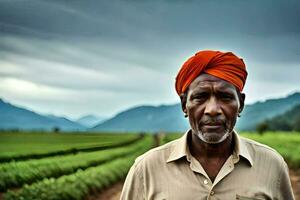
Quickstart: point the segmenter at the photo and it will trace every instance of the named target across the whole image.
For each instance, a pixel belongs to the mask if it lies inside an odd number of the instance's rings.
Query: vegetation
[[[241,112],[242,117],[238,120],[236,128],[240,130],[248,130],[255,131],[257,124],[258,124],[267,119],[269,119],[276,116],[281,114],[291,109],[295,106],[299,104],[300,100],[300,93],[298,92],[293,94],[292,94],[284,98],[274,99],[269,99],[265,101],[261,102],[257,102],[253,104],[249,105],[245,105],[245,107],[242,113]]]
[[[36,158],[41,158],[50,156],[61,155],[76,153],[82,151],[92,151],[110,148],[129,144],[139,138],[139,135],[135,134],[106,134],[72,133],[64,133],[60,134],[56,133],[34,132],[22,132],[18,133],[8,132],[0,132],[0,162],[5,162],[13,160],[22,160]]]
[[[149,143],[149,135],[140,141],[128,146],[108,150],[98,151],[86,153],[81,153],[73,155],[61,156],[56,156],[48,158],[41,159],[7,163],[0,165],[0,191],[4,191],[9,188],[14,187],[19,187],[26,183],[30,183],[35,182],[44,178],[53,177],[58,177],[62,175],[74,173],[76,170],[81,169],[83,170],[89,167],[98,165],[112,160],[120,157],[132,154],[145,146]]]
[[[264,134],[268,129],[268,124],[265,122],[261,122],[263,123],[259,123],[256,127],[256,131],[260,134]]]
[[[105,188],[125,177],[135,158],[152,147],[153,143],[161,139],[162,144],[182,136],[182,134],[162,134],[154,136],[145,134],[143,138],[137,141],[137,135],[129,134],[98,134],[64,134],[18,133],[7,135],[2,132],[1,136],[0,144],[7,147],[0,146],[6,153],[14,149],[13,155],[31,154],[32,152],[47,153],[46,149],[50,152],[61,150],[59,147],[67,149],[74,148],[91,150],[87,152],[78,152],[75,154],[65,154],[38,159],[30,159],[22,161],[16,161],[0,163],[0,188],[4,192],[4,199],[9,200],[61,200],[86,199],[89,194],[101,192]],[[241,135],[272,147],[278,151],[285,159],[291,167],[300,168],[300,134],[296,132],[267,132],[262,135],[258,133],[242,133]],[[133,142],[120,147],[103,150],[97,150],[93,149],[95,146],[102,145],[124,144],[126,140]],[[26,146],[31,149],[20,150]],[[41,149],[41,144],[45,145],[45,149]],[[5,141],[1,140],[3,135]]]
[[[127,173],[135,158],[152,147],[153,143],[153,139],[149,136],[145,136],[144,139],[132,145],[116,149],[99,152],[99,157],[109,157],[107,162],[92,167],[84,168],[77,168],[73,173],[55,178],[45,178],[41,181],[36,182],[31,185],[25,185],[19,190],[10,190],[3,196],[7,200],[11,199],[16,200],[20,199],[24,200],[28,199],[32,200],[39,199],[64,199],[68,200],[77,199],[82,199],[90,193],[99,191],[126,176]],[[28,169],[14,169],[17,170],[21,170],[20,174],[26,174]],[[53,163],[56,158],[59,159],[64,159],[62,158],[54,157],[52,161]],[[61,160],[61,164],[58,166],[64,166],[63,161]],[[51,162],[47,170],[51,170]],[[27,163],[25,162],[17,162],[14,164],[21,163]],[[83,156],[77,159],[82,159],[85,157]],[[64,161],[64,163],[68,163],[70,161]],[[90,153],[88,153],[81,153],[86,155]],[[41,162],[46,159],[41,159],[40,162]],[[76,163],[74,159],[72,164]],[[39,159],[35,161],[38,163]],[[76,161],[80,163],[80,160]],[[7,165],[7,170],[9,170]]]
[[[45,200],[78,200],[82,199],[90,193],[93,192],[99,191],[126,176],[126,172],[127,173],[135,158],[139,154],[135,154],[122,158],[117,159],[105,164],[98,167],[91,167],[84,171],[80,170],[73,174],[68,176],[64,176],[57,179],[52,178],[48,179],[44,179],[43,181],[35,183],[31,185],[27,185],[18,192],[10,191],[5,194],[5,200],[23,200],[27,199],[36,200],[40,199]],[[146,148],[138,152],[141,153],[146,150]]]
[[[285,131],[300,131],[300,104],[294,107],[290,110],[281,115],[279,115],[270,119],[268,119],[258,124],[256,128],[257,128],[257,131],[262,132],[269,130],[270,131],[274,131],[278,130]]]

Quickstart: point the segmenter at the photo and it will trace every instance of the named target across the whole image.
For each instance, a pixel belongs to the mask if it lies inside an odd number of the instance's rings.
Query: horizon
[[[174,88],[176,74],[183,63],[198,50],[211,49],[232,52],[244,59],[248,72],[248,77],[244,90],[247,105],[272,98],[284,97],[300,90],[299,76],[300,72],[300,14],[298,10],[300,2],[296,1],[283,2],[279,0],[261,2],[257,0],[249,2],[239,1],[224,2],[208,1],[159,1],[145,2],[113,0],[109,2],[89,1],[85,2],[77,1],[70,3],[66,1],[12,1],[0,1],[0,97],[15,105],[21,105],[40,114],[62,116],[73,120],[89,114],[111,117],[126,109],[142,105],[168,105],[178,103],[179,99]]]
[[[105,120],[115,117],[118,114],[131,109],[143,106],[152,106],[156,107],[163,106],[170,106],[180,104],[180,102],[167,104],[168,103],[163,103],[155,105],[153,104],[140,104],[129,107],[123,109],[118,111],[112,115],[99,115],[95,113],[88,113],[75,117],[64,115],[56,115],[52,113],[43,113],[26,106],[21,105],[12,103],[12,102],[6,100],[5,98],[1,97],[0,96],[0,100],[5,101],[3,102],[11,104],[14,106],[25,109],[31,111],[40,115],[46,116],[50,116],[52,115],[56,117],[61,117],[66,118],[72,121],[76,121],[79,120],[79,119],[90,115],[95,117],[104,119]],[[244,105],[249,106],[258,103],[262,103],[269,100],[274,100],[288,97],[289,96],[296,94],[300,94],[300,91],[294,91],[282,96],[273,97],[262,100],[256,101],[251,103],[247,103]]]

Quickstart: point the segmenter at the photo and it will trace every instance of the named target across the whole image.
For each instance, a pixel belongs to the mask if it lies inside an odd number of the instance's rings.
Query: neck
[[[221,143],[213,144],[206,143],[200,139],[197,135],[192,133],[190,136],[189,143],[190,151],[193,156],[198,159],[200,158],[203,159],[214,159],[223,158],[221,159],[227,158],[232,154],[233,150],[233,140],[232,133],[230,133],[229,137]]]

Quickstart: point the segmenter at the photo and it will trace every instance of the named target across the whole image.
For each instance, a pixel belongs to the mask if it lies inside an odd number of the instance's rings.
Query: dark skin
[[[181,103],[183,112],[189,117],[189,122],[193,133],[189,141],[189,146],[191,154],[199,161],[211,180],[213,182],[225,162],[232,153],[234,144],[232,138],[232,133],[238,114],[242,112],[244,105],[245,94],[239,92],[233,85],[228,82],[208,74],[200,74],[190,85],[186,93],[181,95]]]

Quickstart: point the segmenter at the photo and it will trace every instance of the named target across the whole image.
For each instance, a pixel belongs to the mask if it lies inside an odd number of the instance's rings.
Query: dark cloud
[[[189,34],[196,35],[194,34],[206,35],[207,33],[220,35],[220,33],[229,34],[243,33],[243,34],[267,36],[272,35],[280,35],[288,33],[300,33],[299,21],[300,5],[299,1],[291,1],[287,2],[283,1],[239,1],[235,0],[223,1],[171,1],[113,1],[71,1],[34,1],[1,1],[0,20],[6,24],[24,27],[44,33],[60,34],[63,36],[92,36],[99,37],[111,33],[113,37],[127,34],[133,38],[141,33],[145,33],[149,31],[152,33],[172,33],[172,35]]]
[[[101,1],[80,1],[54,0],[50,1],[26,0],[2,0],[0,4],[0,60],[0,79],[9,77],[44,85],[55,88],[63,88],[72,90],[111,91],[115,94],[127,92],[133,94],[131,101],[138,98],[142,103],[141,93],[148,90],[149,96],[164,95],[172,89],[175,75],[179,67],[187,57],[202,49],[219,49],[225,51],[232,51],[244,58],[248,67],[250,81],[263,81],[275,88],[277,82],[285,82],[293,90],[298,78],[293,74],[300,74],[300,2],[295,0],[287,1],[272,0],[260,1],[241,1],[237,0],[219,1],[198,1],[194,0],[184,1],[160,0],[149,1],[123,0]],[[281,73],[287,68],[293,73],[288,79],[289,73]],[[172,99],[173,92],[167,99]]]
[[[119,46],[122,51],[127,47],[146,54],[154,54],[154,58],[162,54],[168,54],[170,50],[174,52],[171,56],[176,56],[176,54],[186,49],[201,49],[206,46],[225,47],[233,49],[243,50],[250,55],[255,54],[252,59],[272,59],[281,60],[280,55],[287,60],[299,60],[300,44],[300,1],[239,1],[235,0],[225,1],[150,1],[87,1],[37,1],[0,1],[0,20],[1,34],[10,35],[15,35],[20,37],[39,38],[50,40],[57,40],[63,43],[69,43],[87,51],[96,49],[87,47],[83,44],[91,42],[99,46],[98,50],[102,48],[99,54],[106,54],[103,50],[108,46]],[[139,60],[134,56],[131,60]],[[121,56],[117,54],[116,58]]]

